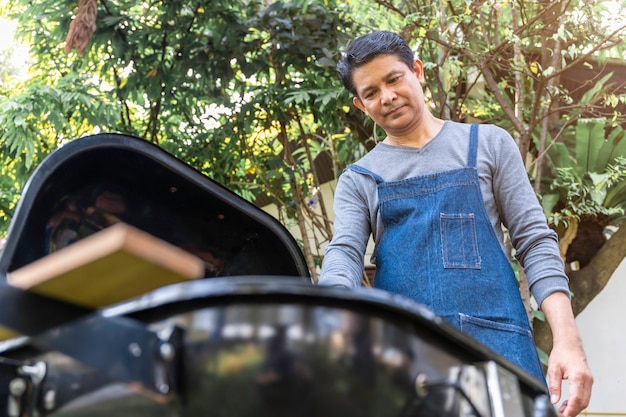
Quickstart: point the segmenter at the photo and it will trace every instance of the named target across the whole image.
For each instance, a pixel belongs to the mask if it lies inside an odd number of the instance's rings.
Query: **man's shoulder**
[[[479,158],[496,159],[505,158],[512,154],[519,153],[517,145],[515,141],[509,132],[503,128],[495,124],[485,123],[476,123],[478,126],[478,152]],[[448,124],[449,137],[448,142],[444,145],[449,145],[449,141],[453,141],[469,145],[469,139],[470,123],[450,122]]]
[[[486,148],[495,153],[503,153],[518,152],[517,144],[509,132],[500,126],[492,124],[481,124],[478,131],[483,133],[479,133],[479,147]]]

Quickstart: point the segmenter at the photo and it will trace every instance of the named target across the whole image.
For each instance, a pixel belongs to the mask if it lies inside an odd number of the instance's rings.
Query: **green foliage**
[[[52,150],[65,141],[92,131],[94,126],[115,125],[118,118],[112,110],[111,102],[99,92],[100,86],[94,84],[87,75],[71,72],[58,81],[55,86],[48,86],[37,81],[25,83],[22,91],[0,102],[0,124],[4,130],[2,137],[3,150],[7,156],[14,158],[22,157],[27,172]]]
[[[580,219],[585,217],[589,218],[602,217],[610,219],[618,217],[624,214],[624,200],[620,201],[615,205],[606,201],[609,192],[624,191],[623,182],[626,178],[626,159],[619,157],[615,165],[608,165],[603,173],[588,172],[581,178],[573,168],[557,168],[557,174],[550,188],[558,194],[548,194],[543,202],[549,201],[553,204],[560,203],[562,208],[556,211],[549,211],[548,218],[549,222],[557,226],[561,223],[566,223],[573,218]],[[558,197],[552,200],[553,195]]]
[[[11,215],[18,201],[20,195],[21,189],[23,185],[16,174],[15,168],[16,162],[11,158],[4,157],[0,169],[0,223],[6,224],[10,221]]]
[[[28,2],[17,1],[5,6],[3,12],[18,20],[20,36],[30,45],[32,60],[27,81],[15,87],[4,100],[0,100],[1,152],[19,168],[18,183],[23,183],[34,166],[51,151],[68,140],[99,131],[120,131],[142,136],[154,142],[247,198],[266,194],[282,207],[298,207],[300,195],[306,195],[315,184],[311,169],[313,158],[333,146],[333,150],[348,138],[344,132],[341,90],[334,74],[334,65],[351,23],[343,17],[345,7],[324,1],[305,0],[288,3],[275,2],[266,7],[262,1],[219,1],[211,2],[183,1],[143,3],[122,0],[99,2],[97,29],[84,56],[63,53],[63,43],[73,15],[72,5],[37,0]],[[292,153],[310,146],[310,152]]]
[[[550,191],[543,193],[542,203],[544,210],[550,222],[557,226],[561,223],[567,223],[569,219],[594,218],[600,217],[607,221],[623,216],[626,205],[626,156],[626,131],[620,127],[611,129],[609,135],[605,134],[607,122],[603,119],[579,119],[572,139],[563,143],[554,143],[549,153],[555,176],[549,185]]]

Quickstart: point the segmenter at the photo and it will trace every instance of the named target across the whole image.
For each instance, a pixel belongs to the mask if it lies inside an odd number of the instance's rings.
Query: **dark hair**
[[[350,91],[353,95],[358,96],[357,92],[352,79],[352,74],[355,69],[366,64],[381,54],[396,55],[410,68],[413,68],[414,56],[413,52],[403,38],[399,35],[395,33],[387,31],[376,31],[371,33],[357,37],[349,43],[341,58],[337,64],[336,69],[345,88]]]

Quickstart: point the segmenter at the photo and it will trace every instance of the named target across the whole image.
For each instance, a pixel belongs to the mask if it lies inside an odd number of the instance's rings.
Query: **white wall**
[[[576,319],[591,370],[595,380],[590,404],[586,411],[583,415],[605,415],[626,416],[626,260],[624,260],[614,274],[603,291],[596,297]]]

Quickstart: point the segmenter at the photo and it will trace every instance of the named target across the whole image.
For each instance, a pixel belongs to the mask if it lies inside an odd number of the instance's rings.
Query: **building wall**
[[[626,260],[624,260],[614,274],[603,291],[596,297],[576,319],[579,328],[590,367],[595,379],[590,405],[583,415],[601,415],[626,416]]]

